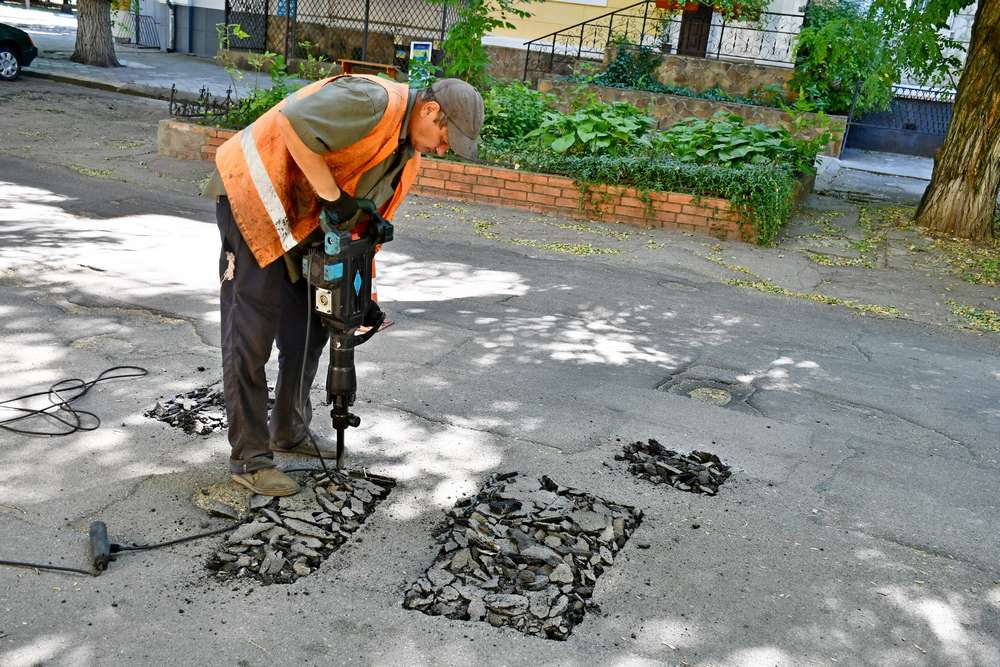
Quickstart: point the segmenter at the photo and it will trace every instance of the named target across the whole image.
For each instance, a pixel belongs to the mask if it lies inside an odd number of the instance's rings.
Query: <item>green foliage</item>
[[[856,90],[858,95],[856,111],[886,110],[892,98],[892,87],[905,73],[929,85],[938,85],[954,78],[962,63],[954,54],[962,49],[961,44],[941,34],[950,12],[969,4],[972,0],[930,0],[908,3],[904,0],[873,0],[870,4],[856,0],[818,0],[809,5],[806,24],[797,37],[795,74],[791,83],[828,112],[848,113]]]
[[[585,197],[597,195],[591,191],[593,185],[604,184],[634,187],[641,192],[668,191],[728,199],[756,231],[759,244],[773,244],[778,231],[789,217],[798,182],[789,168],[773,164],[747,164],[736,168],[714,164],[695,164],[644,155],[621,155],[595,154],[571,155],[564,153],[543,152],[522,147],[495,153],[490,146],[483,146],[480,154],[483,159],[506,166],[516,166],[521,169],[570,177],[580,184]]]
[[[267,52],[259,56],[248,60],[257,71],[258,75],[263,67],[267,66],[271,84],[270,88],[261,88],[256,86],[234,104],[226,114],[214,120],[213,124],[232,129],[241,129],[249,125],[295,90],[295,86],[290,86],[283,56]]]
[[[526,135],[526,141],[537,140],[543,147],[560,154],[577,155],[585,153],[596,154],[621,155],[629,152],[646,142],[649,130],[655,126],[655,120],[630,104],[616,101],[610,104],[600,103],[590,105],[570,114],[549,111],[545,113],[540,127]]]
[[[458,19],[449,30],[441,47],[446,55],[444,70],[446,76],[460,78],[483,90],[487,85],[486,69],[490,58],[482,41],[484,36],[498,29],[516,29],[510,18],[529,18],[532,14],[521,7],[521,3],[514,0],[430,0],[433,4],[448,5],[458,12]]]
[[[690,118],[675,124],[666,130],[653,135],[652,144],[654,150],[667,152],[682,162],[715,163],[731,166],[751,164],[781,163],[789,166],[794,173],[811,173],[816,156],[830,138],[829,133],[810,141],[803,141],[793,138],[785,128],[773,128],[761,124],[745,125],[742,116],[719,111],[710,119]]]
[[[410,60],[408,68],[408,82],[410,87],[416,89],[429,87],[437,78],[442,68],[429,62],[420,60]]]
[[[527,135],[541,126],[546,112],[553,109],[555,101],[553,96],[532,89],[520,81],[514,81],[495,84],[484,94],[485,116],[481,138],[482,142],[507,143],[521,141]]]
[[[832,6],[821,2],[810,6],[807,25],[799,33],[796,43],[796,66],[791,85],[800,88],[807,97],[830,112],[844,114],[849,112],[857,88],[858,92],[857,111],[885,110],[892,99],[892,86],[896,80],[893,62],[883,43],[882,28],[877,21],[863,14],[854,0],[836,0]]]
[[[303,40],[297,44],[307,58],[303,61],[300,61],[298,65],[298,77],[303,79],[312,80],[317,80],[328,76],[329,72],[329,65],[326,56],[320,53],[317,47],[308,40]]]

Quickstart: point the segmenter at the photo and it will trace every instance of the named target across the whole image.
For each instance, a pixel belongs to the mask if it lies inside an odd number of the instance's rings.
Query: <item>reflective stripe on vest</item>
[[[260,198],[270,218],[281,244],[282,249],[287,252],[298,244],[289,227],[289,221],[283,205],[264,166],[253,136],[252,125],[241,132],[241,146],[250,176]]]

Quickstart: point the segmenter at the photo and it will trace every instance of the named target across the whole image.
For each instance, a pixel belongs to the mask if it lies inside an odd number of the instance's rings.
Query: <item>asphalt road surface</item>
[[[660,232],[634,233],[616,254],[577,256],[526,243],[501,242],[481,232],[517,226],[535,239],[579,239],[576,223],[416,197],[400,211],[395,239],[381,254],[379,293],[395,325],[358,351],[360,428],[349,433],[350,462],[399,479],[399,486],[348,544],[312,575],[292,585],[218,584],[202,566],[218,539],[120,557],[99,579],[0,568],[0,664],[345,664],[1000,665],[1000,512],[1000,345],[997,338],[916,322],[862,316],[845,309],[742,290],[720,283],[717,266],[691,258],[698,241]],[[142,416],[158,400],[219,381],[217,234],[211,204],[193,195],[209,166],[154,157],[155,120],[166,112],[153,102],[32,83],[17,92],[89,107],[87,119],[63,113],[18,116],[17,135],[0,153],[0,400],[124,363],[146,367],[147,378],[101,384],[78,405],[102,418],[101,428],[55,439],[0,433],[0,557],[83,567],[88,523],[104,519],[116,541],[161,541],[220,524],[190,504],[199,486],[226,479],[226,436],[192,436]],[[601,612],[590,612],[565,643],[525,637],[511,630],[429,616],[401,608],[403,590],[432,562],[438,546],[429,535],[447,507],[492,471],[541,475],[644,510],[647,518],[594,590]],[[623,442],[651,438],[673,449],[714,451],[736,471],[716,498],[697,496],[634,479],[614,457]],[[697,387],[726,388],[734,399],[723,407],[690,398]],[[592,226],[588,237],[600,246],[616,228]],[[324,435],[332,430],[320,409],[313,424]],[[322,377],[311,390],[322,401]]]

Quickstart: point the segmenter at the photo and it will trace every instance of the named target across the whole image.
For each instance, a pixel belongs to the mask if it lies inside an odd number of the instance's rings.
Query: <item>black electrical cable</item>
[[[72,408],[70,404],[84,396],[98,383],[115,379],[143,377],[148,374],[147,369],[136,366],[116,366],[103,370],[94,380],[87,381],[77,378],[65,379],[55,383],[46,391],[35,392],[10,399],[0,401],[0,409],[13,410],[23,414],[0,421],[0,429],[27,435],[63,436],[82,431],[96,430],[101,424],[100,418],[92,412]],[[241,524],[237,523],[222,528],[164,542],[144,545],[129,545],[111,544],[111,553],[157,549],[231,531]],[[7,566],[97,576],[96,572],[75,568],[12,560],[0,560],[0,566]],[[8,424],[39,416],[64,425],[69,429],[62,431],[42,431],[13,427]],[[47,396],[50,404],[41,409],[12,406],[7,404],[28,400],[41,396]],[[58,412],[68,413],[71,417],[63,418]],[[84,417],[89,417],[93,423],[85,424]],[[135,372],[113,374],[120,370]],[[63,395],[71,392],[75,392],[69,397]]]
[[[146,369],[138,366],[115,366],[102,371],[95,379],[88,381],[77,378],[66,379],[56,382],[45,391],[36,392],[5,400],[0,401],[0,409],[16,411],[21,414],[0,421],[0,429],[19,434],[56,437],[69,435],[82,431],[94,431],[102,424],[100,418],[92,412],[71,408],[71,403],[83,397],[98,383],[115,379],[143,377],[149,373]],[[33,417],[39,417],[64,425],[67,430],[55,431],[42,431],[12,426],[11,424]],[[41,396],[47,396],[50,405],[40,409],[14,406],[8,404],[29,400]],[[137,372],[111,374],[119,370],[129,370]],[[63,417],[60,413],[65,413],[68,417]],[[67,398],[66,393],[72,393]],[[86,423],[88,417],[91,422]]]
[[[115,544],[111,544],[111,552],[115,553],[129,551],[140,551],[156,549],[183,543],[231,531],[243,524],[238,522],[225,527],[188,536],[165,542],[143,545],[134,545],[130,546]]]
[[[99,576],[95,572],[74,568],[60,566],[48,565],[36,563],[6,560],[0,560],[0,566],[20,567],[39,570],[48,570],[65,572],[81,574],[89,576]]]

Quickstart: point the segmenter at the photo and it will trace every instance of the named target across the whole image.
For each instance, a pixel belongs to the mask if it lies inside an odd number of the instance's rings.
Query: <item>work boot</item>
[[[330,445],[323,439],[318,437],[311,431],[307,431],[307,435],[293,446],[289,448],[281,448],[272,443],[270,447],[271,451],[279,453],[318,458],[321,456],[325,459],[335,460],[336,456],[336,452],[335,445]]]
[[[299,490],[299,486],[295,480],[276,468],[265,468],[246,473],[233,474],[232,478],[237,483],[244,486],[259,495],[270,496],[288,496],[296,494]]]

